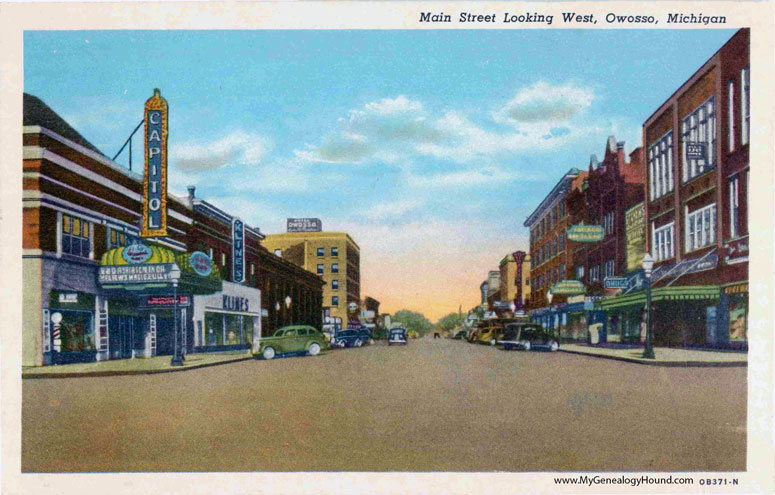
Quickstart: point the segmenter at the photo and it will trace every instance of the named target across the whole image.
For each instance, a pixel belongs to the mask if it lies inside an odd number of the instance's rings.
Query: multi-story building
[[[501,259],[499,266],[500,278],[500,287],[499,292],[501,301],[508,302],[514,302],[517,296],[517,283],[516,279],[517,273],[517,263],[515,262],[513,254],[508,254]],[[526,255],[522,263],[521,277],[520,284],[522,288],[521,296],[523,304],[530,299],[530,256]]]
[[[571,260],[570,252],[567,248],[566,230],[569,224],[569,217],[566,211],[565,197],[569,191],[573,180],[579,176],[580,171],[572,167],[561,179],[533,212],[529,216],[523,225],[530,230],[530,298],[527,307],[532,310],[546,307],[550,304],[548,297],[551,287],[556,283],[566,279]],[[565,302],[567,296],[561,295],[552,295],[552,304]]]
[[[643,124],[643,140],[646,181],[644,212],[647,231],[646,248],[656,261],[652,279],[652,323],[655,343],[659,345],[699,345],[733,347],[747,347],[748,277],[748,203],[750,124],[750,31],[742,28],[665,101]],[[634,291],[629,294],[603,302],[606,310],[627,305],[643,307],[643,291]]]
[[[322,305],[324,316],[340,318],[344,324],[352,318],[357,318],[357,312],[360,305],[360,250],[357,244],[346,232],[289,232],[278,234],[268,234],[263,244],[271,253],[320,276],[324,280]],[[354,310],[351,303],[355,304]]]

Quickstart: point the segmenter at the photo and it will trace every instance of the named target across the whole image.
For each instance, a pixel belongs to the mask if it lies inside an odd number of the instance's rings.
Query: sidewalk
[[[217,353],[187,354],[183,366],[170,366],[171,356],[167,355],[148,358],[120,359],[97,362],[35,367],[22,367],[22,379],[59,378],[108,376],[150,374],[176,372],[207,367],[252,359],[252,354],[245,352],[237,353]]]
[[[654,347],[655,359],[642,359],[643,347],[617,348],[600,347],[580,344],[562,344],[559,350],[563,352],[584,355],[599,358],[623,361],[647,365],[671,367],[742,367],[747,366],[747,352],[737,351],[719,351],[658,347]]]

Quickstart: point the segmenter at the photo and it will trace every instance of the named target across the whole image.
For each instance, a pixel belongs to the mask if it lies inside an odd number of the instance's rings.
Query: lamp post
[[[656,359],[652,345],[651,314],[651,275],[654,263],[654,259],[647,252],[642,261],[642,267],[644,272],[646,287],[646,339],[644,351],[642,357],[645,359]]]
[[[181,350],[179,343],[179,333],[177,299],[177,289],[181,274],[181,271],[177,264],[174,263],[169,275],[173,285],[173,316],[174,320],[173,331],[174,335],[173,340],[174,343],[173,348],[173,356],[171,362],[171,366],[183,366]]]
[[[550,310],[551,304],[551,303],[553,296],[551,290],[547,290],[547,295],[548,305],[547,310]],[[549,311],[548,321],[549,325],[547,326],[551,327],[553,322],[553,318],[551,312],[552,311]]]

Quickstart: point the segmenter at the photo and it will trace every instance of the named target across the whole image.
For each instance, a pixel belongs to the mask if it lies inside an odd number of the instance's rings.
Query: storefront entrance
[[[147,326],[143,318],[130,316],[110,316],[108,320],[109,324],[109,341],[110,357],[114,359],[128,358],[135,357],[136,353],[142,353],[145,347],[145,337],[147,330]]]

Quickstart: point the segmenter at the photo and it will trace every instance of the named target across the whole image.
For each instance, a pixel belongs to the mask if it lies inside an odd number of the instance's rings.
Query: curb
[[[640,359],[598,354],[572,350],[566,350],[561,347],[558,351],[572,354],[581,355],[596,358],[614,360],[649,366],[666,367],[747,367],[747,361],[657,361],[648,361]]]
[[[142,375],[180,372],[245,361],[254,359],[252,356],[217,362],[192,365],[187,367],[158,369],[152,370],[128,370],[122,371],[118,370],[108,371],[104,371],[61,373],[22,373],[22,379],[38,379],[61,378],[77,378],[119,376]]]

